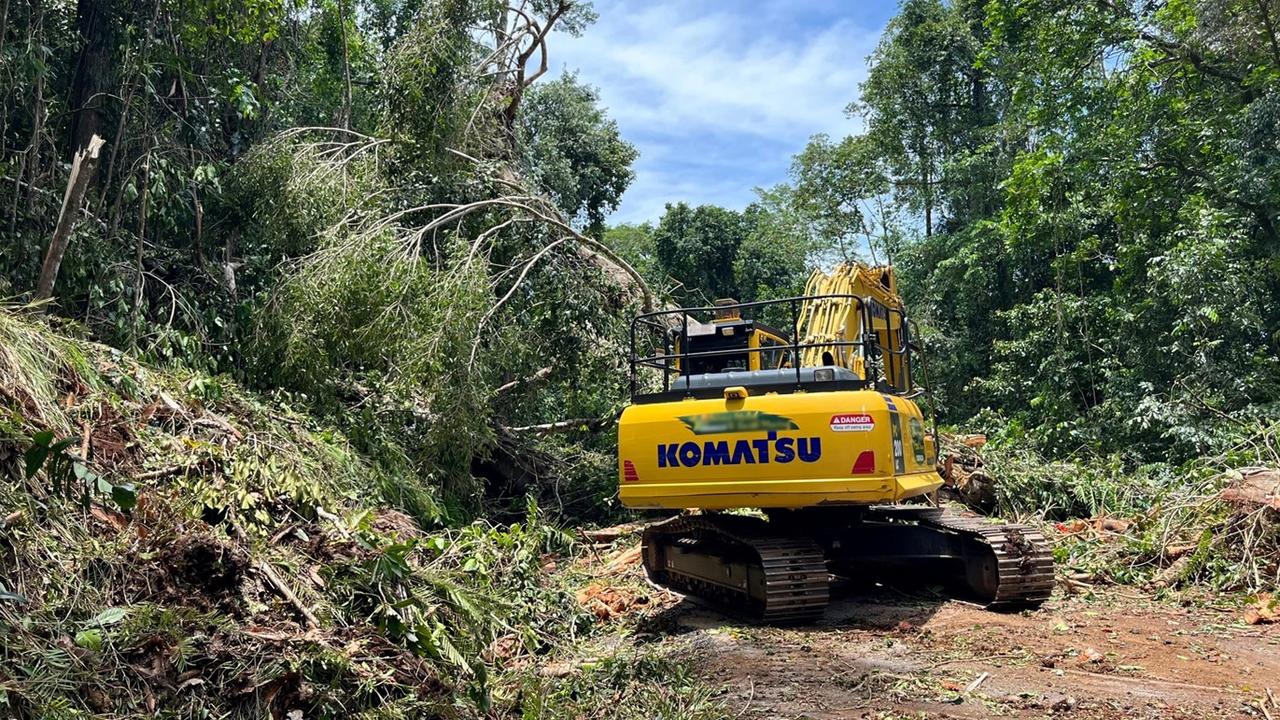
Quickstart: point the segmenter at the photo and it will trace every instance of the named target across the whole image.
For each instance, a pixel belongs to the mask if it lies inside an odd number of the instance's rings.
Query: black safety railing
[[[632,397],[637,396],[639,389],[639,371],[645,367],[661,371],[663,393],[691,389],[692,360],[715,358],[750,359],[752,353],[784,353],[789,357],[797,388],[802,387],[801,359],[802,351],[816,348],[830,351],[843,361],[836,363],[847,367],[844,356],[860,349],[866,376],[865,387],[875,386],[882,372],[886,382],[882,390],[899,394],[907,394],[913,347],[905,313],[899,309],[888,307],[873,299],[849,294],[826,294],[722,305],[669,309],[650,312],[637,316],[632,322],[630,336],[630,381]],[[693,316],[735,315],[745,319],[749,310],[757,314],[776,314],[782,306],[791,321],[790,343],[757,347],[738,346],[697,351],[690,350],[690,323]],[[859,329],[858,339],[800,342],[801,313],[805,303],[824,300],[849,302],[854,305]],[[873,312],[885,319],[885,326],[892,327],[889,317],[897,315],[901,344],[897,349],[883,346],[870,318]],[[902,358],[899,366],[907,376],[899,379],[894,363],[886,358]],[[697,324],[715,326],[715,322],[693,319]]]
[[[903,310],[881,305],[886,315],[886,319],[895,316],[899,319],[898,327],[899,337],[897,350],[892,345],[879,348],[888,357],[883,364],[886,381],[889,385],[906,392],[910,392],[911,382],[911,364],[913,346],[909,329],[909,320]],[[886,332],[893,332],[893,322],[886,322]],[[900,359],[899,363],[890,362],[893,359]],[[899,378],[899,371],[903,376]]]

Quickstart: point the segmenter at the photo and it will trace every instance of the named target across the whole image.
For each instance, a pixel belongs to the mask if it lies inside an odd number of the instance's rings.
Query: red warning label
[[[841,414],[832,416],[830,423],[831,430],[835,432],[866,432],[874,429],[874,419],[870,414],[864,413],[856,413],[854,414]]]
[[[624,471],[623,473],[625,482],[638,482],[640,479],[636,468],[634,464],[631,460],[624,460]]]

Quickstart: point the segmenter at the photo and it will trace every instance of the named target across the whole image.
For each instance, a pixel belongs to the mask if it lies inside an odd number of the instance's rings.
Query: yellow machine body
[[[912,389],[910,367],[902,353],[905,335],[905,311],[896,289],[896,279],[891,266],[866,267],[855,262],[839,265],[831,274],[818,271],[812,274],[807,284],[798,322],[801,343],[806,347],[800,353],[802,366],[824,365],[824,356],[829,355],[834,364],[851,369],[861,377],[866,377],[865,359],[850,346],[829,346],[824,343],[857,341],[865,334],[873,337],[880,347],[888,349],[883,370],[887,382],[903,393]],[[860,321],[865,311],[865,326]]]
[[[782,392],[744,385],[680,395],[678,379],[659,396],[632,403],[620,417],[618,467],[621,502],[630,508],[696,508],[712,510],[739,508],[800,508],[828,505],[893,503],[932,492],[943,484],[936,470],[936,443],[918,405],[906,396],[912,391],[905,319],[890,269],[848,264],[831,274],[815,273],[797,313],[795,350],[788,350],[780,361],[761,362],[766,353],[792,343],[776,331],[757,330],[740,338],[742,353],[734,356],[739,371],[775,370],[779,379],[796,360],[805,368],[839,367],[858,387],[825,383],[800,383]],[[717,309],[712,328],[742,322],[737,310]],[[681,342],[677,338],[666,361],[679,372]],[[869,367],[880,376],[867,382]],[[691,338],[686,319],[682,337]],[[875,347],[870,362],[866,347]]]
[[[823,505],[892,503],[934,491],[943,483],[935,470],[936,448],[916,403],[869,390],[751,395],[743,399],[697,399],[634,405],[624,410],[619,427],[620,498],[625,506],[636,508],[797,508]]]

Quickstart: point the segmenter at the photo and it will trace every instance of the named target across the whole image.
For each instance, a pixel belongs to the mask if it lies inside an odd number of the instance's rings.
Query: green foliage
[[[269,383],[293,388],[331,406],[352,395],[371,399],[359,413],[362,422],[392,429],[391,442],[407,452],[451,492],[469,493],[470,461],[490,441],[488,397],[492,386],[484,368],[468,364],[477,326],[489,305],[488,282],[478,265],[435,269],[406,255],[401,239],[385,231],[350,242],[339,242],[317,253],[286,282],[260,330],[262,354],[255,359]]]
[[[1280,460],[1274,449],[1276,423],[1243,423],[1231,429],[1229,442],[1236,449],[1227,456],[1195,458],[1184,463],[1154,462],[1134,465],[1119,453],[1100,458],[1088,451],[1069,458],[1051,459],[1029,448],[1027,433],[1016,423],[989,416],[976,419],[985,427],[999,428],[983,451],[984,470],[999,481],[996,486],[997,511],[1006,517],[1038,516],[1052,520],[1070,521],[1076,518],[1117,518],[1128,525],[1123,532],[1082,532],[1066,522],[1054,551],[1058,561],[1072,572],[1084,573],[1098,579],[1127,584],[1148,584],[1158,579],[1168,587],[1194,584],[1225,592],[1256,592],[1270,589],[1280,568],[1280,533],[1267,507],[1232,503],[1222,496],[1223,489],[1243,483],[1242,475],[1231,467],[1275,466]]]
[[[53,496],[77,500],[83,509],[87,511],[95,494],[102,493],[110,497],[114,503],[126,512],[133,509],[137,501],[137,489],[132,483],[113,484],[92,470],[82,458],[77,457],[69,451],[81,440],[75,437],[56,440],[53,431],[43,430],[35,433],[32,437],[30,446],[24,454],[24,471],[27,478],[32,480],[42,469],[51,482]]]
[[[811,237],[805,218],[798,212],[793,192],[784,186],[759,191],[759,200],[741,213],[711,205],[691,207],[684,203],[669,205],[656,228],[640,236],[633,229],[625,240],[615,232],[615,241],[634,243],[632,252],[640,259],[653,258],[657,270],[675,284],[672,295],[685,304],[709,304],[716,299],[731,298],[744,302],[790,296],[801,293],[814,257],[823,245]]]
[[[971,197],[973,180],[974,161],[984,152],[984,126],[992,119],[992,97],[982,68],[975,63],[985,35],[980,4],[968,2],[945,4],[939,0],[907,0],[891,21],[870,61],[874,68],[861,88],[861,99],[850,109],[865,116],[868,129],[863,139],[842,143],[840,163],[848,169],[868,168],[872,194],[880,194],[886,188],[877,186],[876,170],[883,168],[892,179],[893,195],[905,208],[922,213],[926,236],[941,224],[934,213],[947,206],[957,215],[982,207],[984,199]]]
[[[543,652],[564,635],[586,628],[587,619],[565,591],[547,584],[541,561],[545,553],[568,550],[570,539],[539,521],[536,504],[530,504],[526,523],[500,527],[478,522],[458,531],[422,537],[382,532],[375,525],[375,515],[365,510],[345,522],[364,552],[362,558],[332,567],[329,585],[349,621],[370,621],[392,640],[456,673],[454,685],[483,711],[491,706],[489,668],[483,656],[498,641],[507,642],[507,652]]]
[[[595,89],[580,83],[575,74],[566,75],[536,87],[524,101],[519,131],[524,164],[530,177],[547,190],[567,217],[574,219],[590,234],[598,237],[603,233],[606,214],[616,208],[624,191],[635,177],[631,167],[639,153],[632,145],[621,139],[616,122],[607,118],[598,104],[598,94]]]
[[[0,530],[0,650],[8,709],[18,717],[80,717],[104,713],[144,715],[150,701],[176,717],[200,717],[203,712],[248,718],[300,708],[308,717],[412,717],[445,712],[454,717],[481,717],[510,704],[525,676],[511,673],[506,663],[557,650],[567,637],[591,635],[595,624],[546,566],[550,555],[573,567],[574,541],[546,522],[536,502],[529,501],[519,523],[477,522],[427,533],[423,524],[381,505],[396,500],[383,489],[408,486],[402,475],[389,482],[338,433],[280,404],[245,392],[229,379],[142,367],[106,347],[56,336],[45,325],[3,313],[0,326],[13,341],[0,356],[0,377],[54,379],[53,389],[5,384],[6,397],[54,397],[47,423],[70,427],[101,403],[120,408],[119,422],[135,435],[137,454],[129,465],[151,477],[132,514],[95,511],[91,521],[78,508],[26,491],[22,464],[45,475],[75,443],[58,448],[57,435],[19,418],[21,435],[0,445],[0,516],[20,518]],[[323,626],[303,633],[296,609],[248,572],[250,562],[276,570]],[[679,710],[707,692],[683,681],[679,691],[654,697]],[[94,454],[88,461],[65,458],[105,477],[108,458]],[[9,450],[34,435],[36,449],[27,459]],[[227,687],[280,687],[271,693],[227,692]],[[77,389],[67,401],[60,389]]]
[[[603,234],[603,241],[641,274],[653,288],[665,288],[668,281],[658,260],[653,225],[647,222],[638,224],[623,223],[611,226]]]
[[[582,248],[543,227],[559,220],[553,205],[518,219],[501,205],[456,224],[421,230],[446,208],[494,198],[524,184],[518,195],[554,198],[572,223],[596,233],[630,181],[634,155],[589,89],[570,76],[538,87],[530,75],[517,87],[511,35],[540,27],[578,34],[594,17],[589,5],[567,0],[514,9],[486,0],[407,2],[319,0],[298,5],[239,0],[229,3],[116,7],[103,16],[102,66],[120,70],[89,77],[108,108],[96,121],[108,145],[56,288],[56,310],[84,320],[88,333],[158,361],[203,371],[194,393],[216,404],[220,372],[261,390],[283,390],[289,401],[337,424],[367,461],[378,466],[382,490],[427,523],[440,519],[432,496],[444,495],[457,518],[477,512],[486,482],[510,479],[474,477],[496,451],[495,427],[561,420],[565,411],[600,418],[616,410],[620,363],[621,311],[630,300]],[[18,176],[0,190],[0,203],[20,211],[0,232],[13,252],[0,255],[4,286],[22,293],[34,281],[66,173],[46,156],[21,149],[43,121],[65,123],[65,114],[18,111],[4,113],[0,165]],[[25,5],[10,16],[2,44],[9,57],[55,27],[47,42],[58,58],[43,99],[74,95],[75,66],[89,61],[72,32],[79,9],[59,6],[57,19],[37,17]],[[275,453],[257,451],[234,460],[292,497],[312,498],[309,471]],[[591,433],[544,445],[544,451],[592,460],[564,466],[580,476],[596,463],[601,441]],[[494,388],[554,365],[554,374],[495,401]],[[260,483],[241,475],[227,491],[250,517],[261,511],[244,488]],[[13,99],[31,92],[37,79],[6,75],[0,86]],[[517,498],[533,476],[553,482],[546,465],[515,480]],[[67,156],[64,125],[48,133],[59,156]],[[520,435],[500,455],[532,442]]]
[[[564,679],[550,680],[534,676],[528,679],[522,693],[524,701],[520,716],[526,720],[546,720],[588,717],[681,719],[712,720],[731,717],[730,713],[706,687],[694,681],[686,668],[671,658],[645,650],[614,654]]]
[[[711,205],[692,207],[682,202],[668,206],[654,232],[654,243],[657,257],[662,267],[682,285],[674,293],[677,298],[694,300],[707,306],[715,299],[733,297],[739,289],[733,278],[733,261],[750,230],[749,220],[740,213]]]
[[[1231,422],[1270,415],[1279,394],[1280,277],[1275,260],[1277,204],[1274,145],[1259,141],[1276,120],[1273,103],[1280,60],[1271,50],[1276,9],[1266,4],[1178,3],[1155,7],[997,2],[984,5],[921,0],[906,3],[888,26],[855,109],[867,118],[866,133],[837,142],[818,136],[796,160],[797,194],[822,235],[837,237],[863,232],[874,249],[878,234],[899,268],[902,290],[922,328],[937,398],[945,420],[962,421],[989,407],[1008,420],[1032,447],[1058,458],[1085,452],[1120,455],[1130,467],[1156,459],[1178,462],[1224,449]],[[867,211],[888,199],[924,234],[904,240],[889,221],[869,232]]]
[[[604,240],[648,278],[651,285],[668,291],[673,301],[687,306],[709,305],[717,299],[732,298],[742,302],[764,301],[801,295],[812,268],[826,262],[843,238],[825,235],[803,193],[783,184],[770,188],[756,188],[757,200],[740,212],[710,205],[691,207],[684,203],[668,204],[658,225],[619,225],[608,230]],[[755,318],[779,328],[789,328],[793,320],[785,306],[756,310]]]
[[[463,0],[443,0],[427,4],[411,24],[410,28],[390,50],[384,69],[381,128],[392,137],[405,143],[428,163],[441,161],[446,147],[464,127],[474,102],[490,102],[485,98],[469,98],[470,88],[463,82],[466,72],[480,51],[469,32],[491,9],[492,3]]]
[[[796,210],[796,199],[791,189],[784,185],[766,189],[757,189],[759,200],[748,207],[744,214],[750,221],[750,231],[738,247],[732,265],[733,281],[737,288],[737,298],[743,301],[769,300],[801,295],[815,259],[825,244],[810,237],[805,216]],[[779,307],[777,318],[763,318],[778,327],[787,327],[790,323],[787,308]]]
[[[890,187],[884,159],[870,136],[854,136],[835,142],[823,134],[812,138],[804,150],[794,158],[792,172],[795,179],[794,194],[789,205],[823,243],[837,247],[845,259],[857,257],[856,247],[862,239],[872,254],[881,249],[889,260],[897,253],[901,240],[896,211],[884,198]]]
[[[0,208],[0,294],[30,293],[57,212],[76,136],[95,130],[107,143],[50,302],[35,321],[24,308],[0,312],[0,486],[0,517],[22,517],[23,527],[0,527],[0,663],[5,669],[0,701],[17,717],[166,716],[469,717],[494,715],[495,697],[509,704],[508,658],[548,653],[565,637],[589,633],[593,625],[544,568],[544,555],[574,550],[524,499],[546,499],[549,513],[606,516],[615,490],[611,424],[624,396],[627,316],[640,293],[577,227],[597,236],[631,179],[635,155],[589,89],[570,77],[534,86],[541,30],[578,34],[595,17],[587,3],[554,0],[512,7],[487,0],[325,0],[296,4],[264,0],[11,6],[0,39]],[[59,493],[103,501],[87,515],[24,479],[21,465]],[[72,436],[89,433],[88,457],[75,457]],[[526,520],[512,525],[468,521],[480,514]],[[557,434],[536,429],[566,418],[583,419]],[[87,336],[133,351],[129,356],[83,339]]]
[[[75,426],[60,406],[63,392],[68,389],[67,380],[74,378],[92,392],[104,392],[107,386],[100,374],[95,370],[83,344],[51,332],[47,326],[22,315],[29,308],[0,307],[0,383],[15,400],[11,422],[20,426],[35,425],[55,431],[55,435],[67,437]]]
[[[511,478],[473,477],[485,462],[536,441],[520,435],[498,449],[495,428],[561,420],[564,412],[600,418],[616,410],[620,345],[627,295],[582,248],[545,228],[562,214],[547,205],[519,219],[501,205],[451,226],[420,230],[446,208],[488,200],[521,186],[516,195],[554,198],[571,223],[596,233],[630,181],[635,153],[598,105],[594,91],[569,77],[535,86],[533,67],[514,67],[513,45],[536,47],[541,29],[578,34],[595,18],[589,4],[567,0],[514,9],[488,0],[325,0],[291,5],[269,0],[104,7],[98,28],[76,29],[97,4],[48,8],[24,5],[6,16],[0,89],[7,101],[0,122],[0,166],[9,177],[0,192],[9,220],[0,227],[0,276],[9,293],[31,288],[66,179],[67,138],[86,122],[108,141],[55,289],[56,311],[84,320],[86,333],[160,362],[202,371],[191,391],[210,404],[220,402],[220,372],[261,390],[284,391],[289,401],[338,425],[365,461],[377,466],[380,489],[429,524],[441,517],[432,497],[443,494],[457,518],[477,512],[485,482],[507,483]],[[298,499],[314,499],[318,489],[295,459],[260,450],[232,458],[213,447],[196,461],[234,462],[244,471],[229,488],[204,488],[201,498],[224,492],[251,517],[263,511],[247,487],[263,484]],[[594,431],[543,443],[543,451],[576,459],[563,465],[578,478],[597,468],[601,441]],[[493,389],[549,366],[556,372],[495,401]],[[84,92],[103,109],[59,111],[54,100]],[[547,464],[512,481],[520,498],[532,477],[553,483]],[[32,398],[31,419],[53,413],[51,396]],[[49,50],[49,60],[27,68],[31,47]],[[23,387],[53,387],[32,377]]]

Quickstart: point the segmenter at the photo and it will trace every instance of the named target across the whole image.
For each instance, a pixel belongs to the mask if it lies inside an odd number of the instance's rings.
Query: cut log
[[[1256,469],[1246,473],[1241,473],[1240,477],[1222,492],[1220,497],[1224,500],[1240,506],[1255,507],[1267,507],[1280,512],[1280,471],[1265,469]]]
[[[605,569],[606,573],[611,574],[615,574],[639,564],[641,560],[642,552],[642,547],[638,544],[637,545],[623,552],[609,562]]]
[[[637,532],[643,528],[646,523],[638,522],[631,522],[610,527],[591,530],[580,530],[581,534],[585,540],[594,543],[610,543],[624,535]]]

